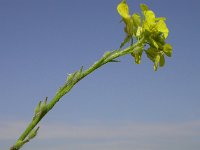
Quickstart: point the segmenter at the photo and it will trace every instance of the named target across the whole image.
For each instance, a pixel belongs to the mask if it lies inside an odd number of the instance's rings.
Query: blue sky
[[[146,3],[157,15],[167,17],[167,24],[170,31],[168,41],[173,47],[173,57],[166,60],[166,66],[154,73],[153,64],[143,55],[142,64],[136,65],[130,56],[120,57],[121,63],[108,64],[85,78],[74,87],[68,95],[64,96],[51,112],[40,123],[41,128],[37,137],[22,149],[27,150],[52,150],[56,149],[63,150],[93,150],[125,150],[135,149],[140,150],[200,150],[200,95],[199,91],[200,75],[199,57],[200,53],[198,44],[200,31],[199,11],[200,1],[160,0],[149,1],[141,0],[127,0],[132,12],[140,12],[139,3]],[[57,90],[64,82],[68,73],[78,70],[83,65],[86,69],[102,56],[105,51],[117,49],[124,37],[123,24],[119,23],[120,17],[116,11],[119,0],[79,0],[73,1],[37,0],[27,1],[23,0],[15,1],[0,0],[0,101],[0,149],[7,149],[15,141],[31,119],[36,104],[47,96],[51,99]]]

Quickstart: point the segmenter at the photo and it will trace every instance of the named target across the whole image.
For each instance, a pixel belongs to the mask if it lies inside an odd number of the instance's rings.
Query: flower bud
[[[33,129],[30,133],[28,137],[29,140],[34,138],[36,136],[39,129],[39,128],[38,126],[35,130]]]
[[[47,101],[48,97],[46,97],[44,101],[41,105],[41,109],[40,107],[41,112],[45,112],[47,107]]]
[[[39,101],[39,102],[35,109],[35,117],[40,111],[41,101]]]

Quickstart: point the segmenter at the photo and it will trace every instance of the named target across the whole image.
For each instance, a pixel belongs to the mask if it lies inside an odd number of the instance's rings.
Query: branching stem
[[[110,52],[106,52],[102,58],[100,59],[89,68],[87,70],[83,71],[82,70],[84,68],[81,68],[81,70],[74,72],[76,73],[71,74],[64,85],[59,89],[53,99],[47,104],[46,103],[45,109],[43,109],[37,114],[34,117],[25,130],[21,135],[14,145],[9,149],[12,150],[19,150],[23,145],[29,141],[28,137],[31,131],[33,131],[40,121],[54,106],[60,99],[72,89],[75,84],[88,75],[105,64],[106,64],[109,62],[116,62],[115,59],[121,56],[123,56],[132,52],[143,44],[144,44],[144,40],[142,39],[141,38],[138,42],[122,50],[115,50]]]

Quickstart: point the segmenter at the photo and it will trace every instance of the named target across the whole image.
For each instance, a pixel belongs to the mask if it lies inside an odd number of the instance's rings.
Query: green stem
[[[111,62],[115,59],[121,56],[123,56],[127,54],[129,54],[134,51],[134,49],[141,45],[144,42],[141,38],[141,40],[127,48],[123,50],[117,50],[110,52],[108,52],[100,59],[89,68],[83,72],[82,73],[82,68],[81,71],[75,72],[73,77],[72,80],[67,80],[67,81],[58,91],[54,97],[46,106],[46,107],[45,111],[43,111],[31,121],[25,130],[21,135],[15,144],[9,149],[12,150],[18,150],[27,142],[22,142],[23,144],[19,146],[17,146],[17,142],[18,143],[21,141],[25,141],[27,137],[30,133],[36,126],[40,121],[54,106],[60,99],[72,89],[75,84],[88,75],[105,64],[109,62]]]

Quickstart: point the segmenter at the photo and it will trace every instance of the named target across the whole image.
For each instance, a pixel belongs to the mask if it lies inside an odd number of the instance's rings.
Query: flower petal
[[[146,21],[148,24],[150,26],[155,24],[155,15],[153,11],[149,10],[147,11],[145,11],[144,14]]]
[[[162,20],[161,20],[157,23],[156,27],[157,25],[157,29],[158,31],[163,33],[165,40],[168,36],[169,30],[168,29],[165,22]]]
[[[143,13],[148,10],[149,10],[148,6],[145,4],[140,4],[140,7]]]
[[[117,9],[118,12],[123,19],[127,19],[130,18],[129,12],[129,8],[125,0],[122,0],[124,1],[120,1],[122,2],[118,4]]]

